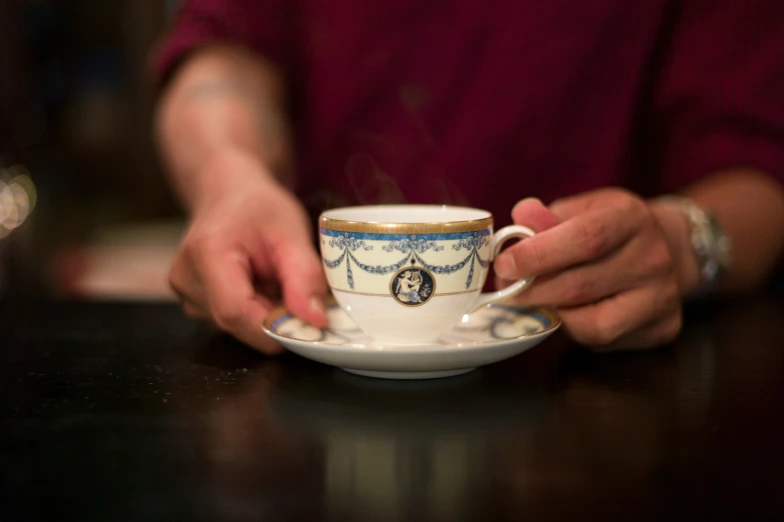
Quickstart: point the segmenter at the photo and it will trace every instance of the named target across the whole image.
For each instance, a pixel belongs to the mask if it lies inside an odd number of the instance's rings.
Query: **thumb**
[[[562,220],[544,205],[541,200],[534,198],[527,198],[518,202],[512,210],[512,217],[515,224],[527,226],[537,232],[542,232],[559,224]]]
[[[305,241],[287,240],[278,244],[272,256],[280,279],[285,304],[293,314],[316,327],[322,328],[327,326],[327,315],[325,303],[328,291],[324,273],[321,264],[321,260],[309,242]]]

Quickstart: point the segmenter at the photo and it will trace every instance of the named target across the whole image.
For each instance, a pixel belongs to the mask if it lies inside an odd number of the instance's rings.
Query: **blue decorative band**
[[[549,318],[542,314],[517,306],[511,305],[507,305],[493,304],[492,307],[507,310],[514,313],[531,317],[539,321],[543,324],[545,328],[549,328],[551,326],[551,322]]]
[[[437,234],[387,234],[369,233],[347,232],[333,230],[321,228],[319,233],[331,237],[352,237],[363,240],[369,240],[390,241],[417,238],[415,239],[436,240],[457,240],[469,238],[476,236],[482,237],[491,235],[491,231],[487,229],[465,232]]]
[[[286,314],[277,319],[270,325],[269,330],[274,333],[276,333],[282,324],[289,320],[293,318],[293,314]]]

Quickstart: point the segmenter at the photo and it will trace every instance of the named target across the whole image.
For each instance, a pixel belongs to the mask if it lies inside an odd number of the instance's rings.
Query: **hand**
[[[531,226],[539,233],[534,237],[520,242],[500,254],[495,263],[496,274],[504,281],[537,275],[533,285],[518,298],[526,302],[552,306],[557,309],[568,334],[580,343],[603,350],[652,347],[672,340],[681,329],[681,295],[696,276],[696,261],[689,257],[687,225],[683,217],[668,209],[651,207],[633,194],[617,189],[604,189],[553,202],[549,210],[536,200],[523,200],[512,210],[515,223]]]
[[[170,274],[170,284],[181,298],[185,312],[190,316],[205,319],[249,345],[265,353],[276,353],[282,349],[261,330],[261,324],[274,302],[280,286],[286,304],[294,314],[318,327],[327,326],[324,304],[327,288],[320,262],[311,244],[311,231],[305,211],[291,193],[274,181],[261,164],[248,157],[223,157],[208,165],[200,175],[199,199],[194,205],[191,225],[180,247]]]

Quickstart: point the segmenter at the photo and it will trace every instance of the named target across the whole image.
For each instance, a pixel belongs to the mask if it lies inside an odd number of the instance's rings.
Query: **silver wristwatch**
[[[692,247],[698,261],[700,269],[700,284],[691,297],[698,297],[709,293],[716,287],[730,267],[732,261],[731,242],[713,215],[690,199],[682,196],[662,196],[657,200],[675,205],[685,216],[690,226]]]

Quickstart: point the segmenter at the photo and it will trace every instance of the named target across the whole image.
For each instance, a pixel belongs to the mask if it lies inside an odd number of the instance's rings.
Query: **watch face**
[[[722,278],[729,268],[731,263],[731,241],[713,215],[687,197],[678,196],[663,196],[658,199],[669,202],[682,211],[688,220],[691,231],[692,247],[699,263],[701,278],[700,287],[694,292],[695,296],[710,292]]]

